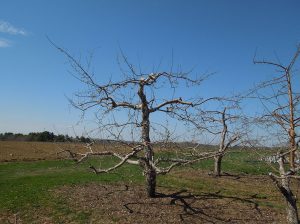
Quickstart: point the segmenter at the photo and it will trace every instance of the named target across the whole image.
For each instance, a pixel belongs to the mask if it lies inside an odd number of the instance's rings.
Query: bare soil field
[[[0,160],[1,162],[16,161],[28,161],[39,160],[54,159],[58,159],[62,158],[62,156],[57,153],[63,150],[61,149],[65,146],[67,146],[63,143],[55,143],[33,142],[24,142],[4,141],[0,141]]]
[[[68,158],[68,153],[61,153],[65,150],[70,150],[74,152],[85,152],[88,150],[85,148],[86,144],[84,143],[72,143],[50,142],[32,142],[10,141],[0,141],[0,162],[21,161],[49,160],[64,159]],[[125,145],[116,144],[112,145],[111,143],[105,143],[101,144],[93,144],[93,151],[97,151],[112,150],[119,152],[126,152],[131,149],[123,146]],[[156,151],[162,149],[156,148]]]
[[[4,141],[0,141],[0,162],[19,161],[25,161],[46,160],[63,159],[67,158],[67,154],[61,152],[67,149],[71,150],[75,152],[82,152],[86,151],[85,144],[83,143],[66,143],[44,142],[30,142]],[[107,150],[112,147],[108,145],[104,145],[96,144],[92,147],[94,151],[100,151]],[[117,147],[117,150],[121,150],[120,147]]]

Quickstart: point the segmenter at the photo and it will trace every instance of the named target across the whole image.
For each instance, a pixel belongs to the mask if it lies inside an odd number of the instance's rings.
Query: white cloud
[[[0,48],[10,47],[11,46],[11,42],[7,40],[3,39],[0,39]]]
[[[0,20],[0,32],[14,35],[22,35],[24,36],[28,34],[27,31],[21,28],[17,28],[13,26],[13,25],[8,22]]]

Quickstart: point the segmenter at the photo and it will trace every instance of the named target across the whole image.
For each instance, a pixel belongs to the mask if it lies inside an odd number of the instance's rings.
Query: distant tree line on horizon
[[[83,136],[79,137],[79,136],[74,137],[67,135],[61,135],[63,134],[56,135],[52,132],[46,131],[42,131],[44,132],[32,132],[28,134],[15,133],[9,132],[4,133],[0,133],[0,141],[28,141],[47,142],[81,142],[86,143],[91,142],[91,139]]]

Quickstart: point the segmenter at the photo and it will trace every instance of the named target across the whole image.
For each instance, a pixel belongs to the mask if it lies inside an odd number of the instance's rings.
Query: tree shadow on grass
[[[240,174],[232,174],[227,172],[223,172],[222,174],[221,172],[221,177],[231,177],[236,180],[238,180],[242,177],[241,176]]]

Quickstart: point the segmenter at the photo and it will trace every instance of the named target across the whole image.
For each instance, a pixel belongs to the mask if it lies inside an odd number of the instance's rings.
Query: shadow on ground
[[[64,198],[74,211],[84,211],[90,214],[88,221],[94,223],[281,223],[282,217],[274,211],[269,208],[260,206],[257,201],[258,197],[256,194],[244,198],[237,196],[225,196],[221,192],[194,194],[185,189],[177,192],[173,192],[165,188],[159,187],[156,198],[146,198],[143,186],[113,185],[115,186],[90,184],[90,185],[61,188],[55,192],[56,196],[63,197],[64,194],[69,196]]]

